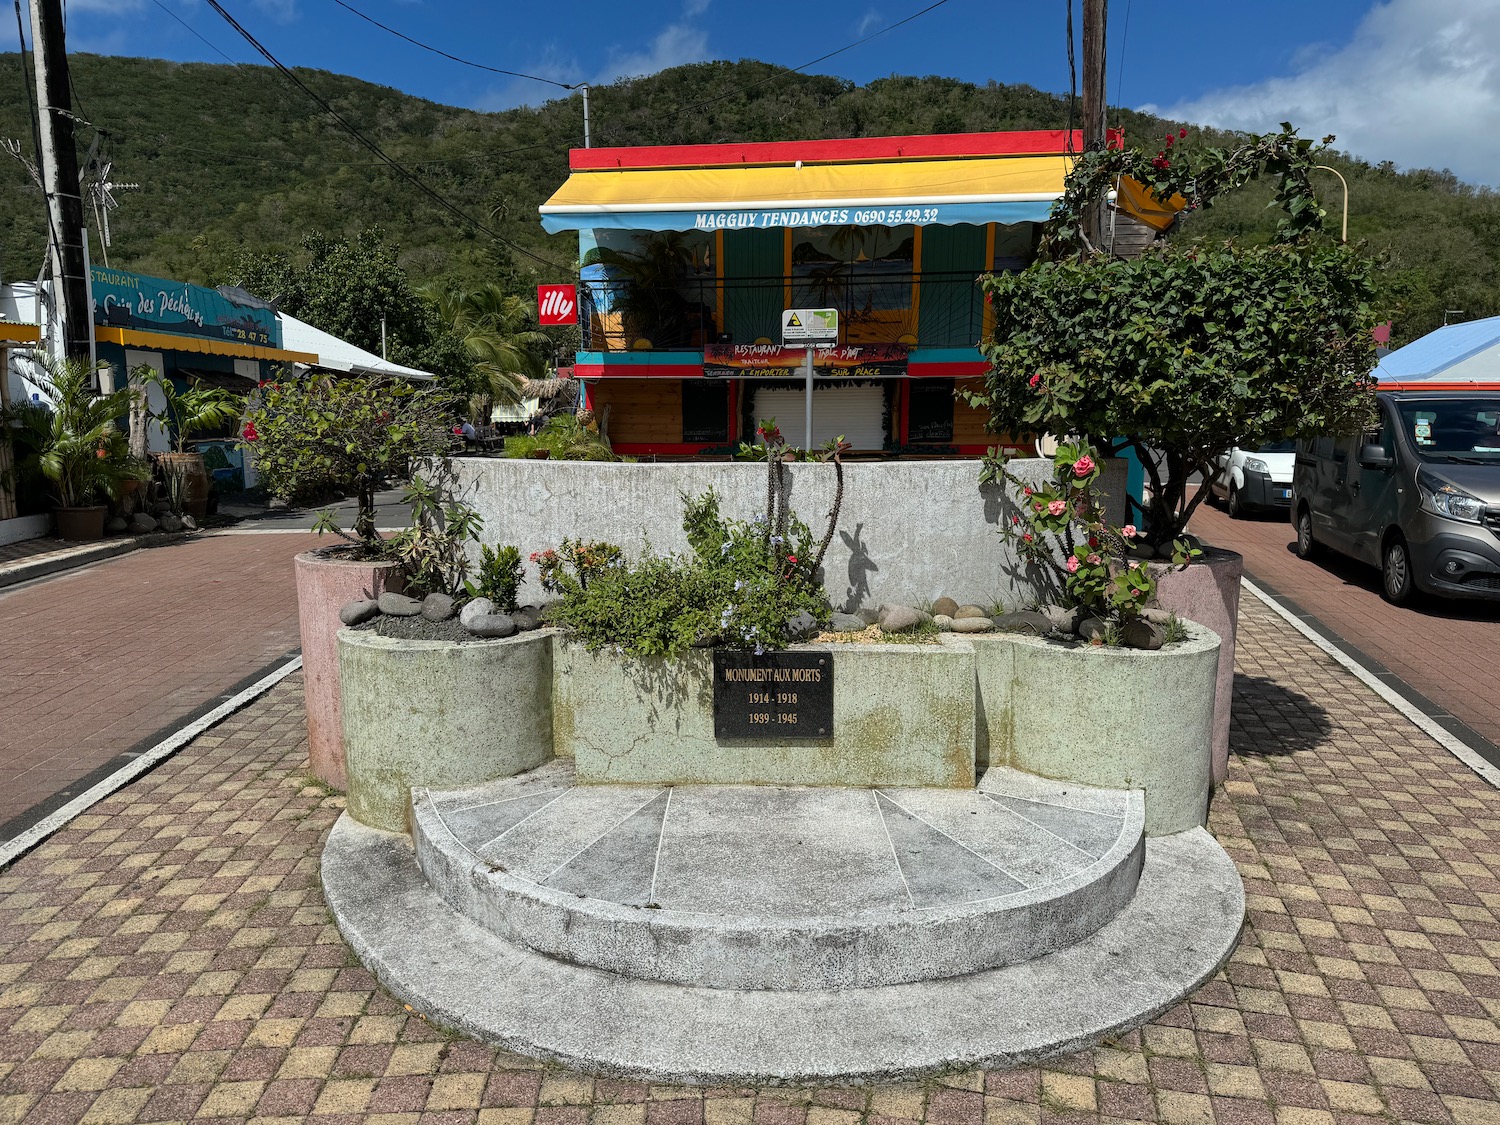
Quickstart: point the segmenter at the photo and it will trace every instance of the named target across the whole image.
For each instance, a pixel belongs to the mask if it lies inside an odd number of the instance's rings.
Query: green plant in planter
[[[481,547],[481,560],[477,579],[465,582],[467,593],[474,598],[486,598],[492,601],[499,612],[509,613],[518,608],[518,593],[523,577],[523,565],[519,549],[509,545],[493,549],[487,544]]]
[[[544,449],[552,460],[615,461],[619,459],[602,435],[590,412],[586,421],[573,414],[557,415],[549,419],[535,435],[519,435],[507,438],[504,449],[504,456],[515,458],[530,457]]]
[[[457,597],[466,591],[466,579],[470,566],[467,545],[477,539],[483,525],[482,517],[469,505],[444,496],[441,488],[417,474],[404,490],[401,502],[412,505],[411,525],[395,533],[382,544],[382,557],[401,563],[407,593],[413,596],[442,593]]]
[[[569,630],[592,650],[609,649],[633,656],[672,656],[693,647],[715,644],[761,652],[785,647],[793,638],[792,620],[805,613],[815,624],[827,623],[832,610],[810,564],[816,546],[809,528],[789,513],[780,532],[763,515],[750,522],[729,519],[720,514],[718,497],[712,490],[696,498],[685,497],[684,529],[693,551],[690,556],[660,555],[647,548],[639,560],[630,564],[615,544],[566,541],[557,549],[533,554],[546,588],[562,596],[551,612],[551,621]]]
[[[85,361],[42,359],[27,377],[51,403],[50,411],[25,402],[8,408],[4,414],[5,425],[18,425],[17,444],[23,456],[16,469],[20,475],[37,475],[49,481],[57,506],[69,508],[96,505],[106,497],[118,498],[123,480],[141,476],[140,467],[130,458],[126,434],[118,428],[117,420],[129,414],[131,392],[126,388],[102,395],[93,389],[94,368]]]
[[[374,492],[389,480],[405,476],[414,462],[446,453],[452,444],[451,427],[455,402],[446,392],[397,380],[335,377],[308,373],[261,384],[258,404],[250,410],[241,436],[244,448],[253,448],[258,471],[271,494],[288,499],[354,494],[359,506],[352,537],[365,557],[385,557],[374,519]],[[328,520],[322,528],[345,534]]]
[[[246,398],[227,389],[197,386],[179,390],[172,380],[148,365],[142,364],[131,371],[131,379],[145,385],[154,383],[161,391],[165,401],[164,410],[156,417],[171,435],[177,454],[185,453],[187,444],[194,434],[224,426],[237,420],[245,409]]]
[[[1322,215],[1308,178],[1321,150],[1284,125],[1282,133],[1252,138],[1230,153],[1218,149],[1086,152],[1069,174],[1065,194],[1045,228],[1040,258],[1021,273],[987,277],[982,285],[994,312],[995,334],[984,350],[992,365],[981,390],[968,395],[970,402],[989,411],[992,430],[1076,435],[1112,455],[1131,448],[1145,467],[1151,489],[1143,516],[1143,538],[1155,556],[1167,558],[1218,471],[1213,459],[1229,447],[1318,433],[1356,431],[1370,415],[1376,292],[1373,264],[1356,250],[1319,236]],[[1181,193],[1190,206],[1210,206],[1215,196],[1262,175],[1272,178],[1285,211],[1281,242],[1256,246],[1161,243],[1129,261],[1098,252],[1087,240],[1085,215],[1122,174],[1134,176],[1164,200]],[[1203,488],[1189,488],[1194,473],[1202,474]]]
[[[1131,555],[1139,536],[1135,525],[1113,526],[1106,514],[1102,499],[1095,487],[1101,471],[1095,451],[1079,443],[1061,443],[1054,457],[1054,479],[1037,487],[1016,476],[1000,456],[986,456],[980,483],[1005,481],[1014,487],[1020,511],[1000,531],[1026,561],[1046,573],[1059,603],[1105,622],[1104,644],[1122,644],[1126,627],[1137,618],[1156,593],[1156,585],[1148,567]],[[1199,553],[1184,537],[1173,543],[1173,561],[1184,566]]]

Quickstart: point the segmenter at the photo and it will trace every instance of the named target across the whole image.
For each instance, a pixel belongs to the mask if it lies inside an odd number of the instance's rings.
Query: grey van
[[[1381,568],[1383,597],[1394,603],[1406,602],[1417,589],[1445,597],[1500,600],[1500,389],[1380,392],[1378,428],[1367,434],[1345,438],[1325,437],[1299,442],[1293,473],[1291,517],[1296,530],[1296,554],[1306,559],[1325,546]]]

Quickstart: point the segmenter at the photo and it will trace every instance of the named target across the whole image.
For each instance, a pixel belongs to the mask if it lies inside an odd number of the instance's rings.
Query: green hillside
[[[112,264],[187,280],[217,280],[236,253],[296,247],[310,231],[347,236],[374,225],[385,229],[413,279],[471,282],[491,277],[512,258],[525,280],[563,280],[576,254],[575,238],[542,234],[535,209],[566,177],[567,149],[582,142],[579,98],[491,114],[444,106],[359,80],[320,71],[299,71],[299,77],[383,147],[465,211],[556,267],[498,248],[394,174],[270,69],[80,54],[72,57],[77,100],[81,154],[102,133],[118,180],[140,182],[114,214]],[[591,98],[595,144],[632,145],[1063,127],[1067,100],[1025,86],[975,85],[938,77],[894,77],[860,85],[744,61],[696,64],[596,89]],[[1451,176],[1334,160],[1351,183],[1351,235],[1390,259],[1389,291],[1403,306],[1397,337],[1410,338],[1440,323],[1443,309],[1465,309],[1464,318],[1500,313],[1500,196],[1458,183]],[[16,160],[0,161],[0,272],[7,278],[35,276],[44,246],[41,198]],[[1187,235],[1263,237],[1275,221],[1250,194],[1192,219]],[[0,135],[31,145],[20,62],[14,54],[0,60],[11,79],[0,87]],[[1124,110],[1111,118],[1132,137],[1155,137],[1176,124]],[[1330,175],[1329,209],[1337,219],[1338,187]]]

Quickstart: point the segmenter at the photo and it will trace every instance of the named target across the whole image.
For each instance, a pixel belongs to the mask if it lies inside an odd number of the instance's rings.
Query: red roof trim
[[[972,133],[727,144],[571,149],[569,160],[573,171],[778,164],[848,162],[1011,155],[1061,154],[1069,151],[1066,130]],[[1117,148],[1123,144],[1123,135],[1117,130],[1109,130],[1109,145]],[[1082,133],[1074,130],[1072,149],[1082,151]]]

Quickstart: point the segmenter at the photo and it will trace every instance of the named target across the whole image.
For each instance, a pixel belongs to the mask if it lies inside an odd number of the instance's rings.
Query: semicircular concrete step
[[[410,838],[365,827],[344,814],[330,832],[321,864],[323,890],[340,932],[385,988],[426,1019],[523,1054],[610,1077],[729,1086],[906,1081],[972,1067],[1004,1068],[1081,1050],[1133,1027],[1181,1002],[1220,969],[1237,945],[1246,898],[1233,861],[1203,828],[1148,840],[1137,895],[1114,920],[1076,945],[1018,964],[959,977],[879,987],[823,991],[725,990],[634,979],[547,957],[498,937],[450,909],[416,867]]]
[[[639,979],[715,988],[796,990],[862,988],[953,977],[1026,961],[1076,944],[1115,918],[1134,896],[1144,857],[1144,804],[1140,792],[1093,789],[992,768],[975,790],[576,785],[567,762],[554,762],[526,774],[455,792],[412,791],[413,835],[417,862],[429,884],[454,910],[505,940],[561,960]]]

